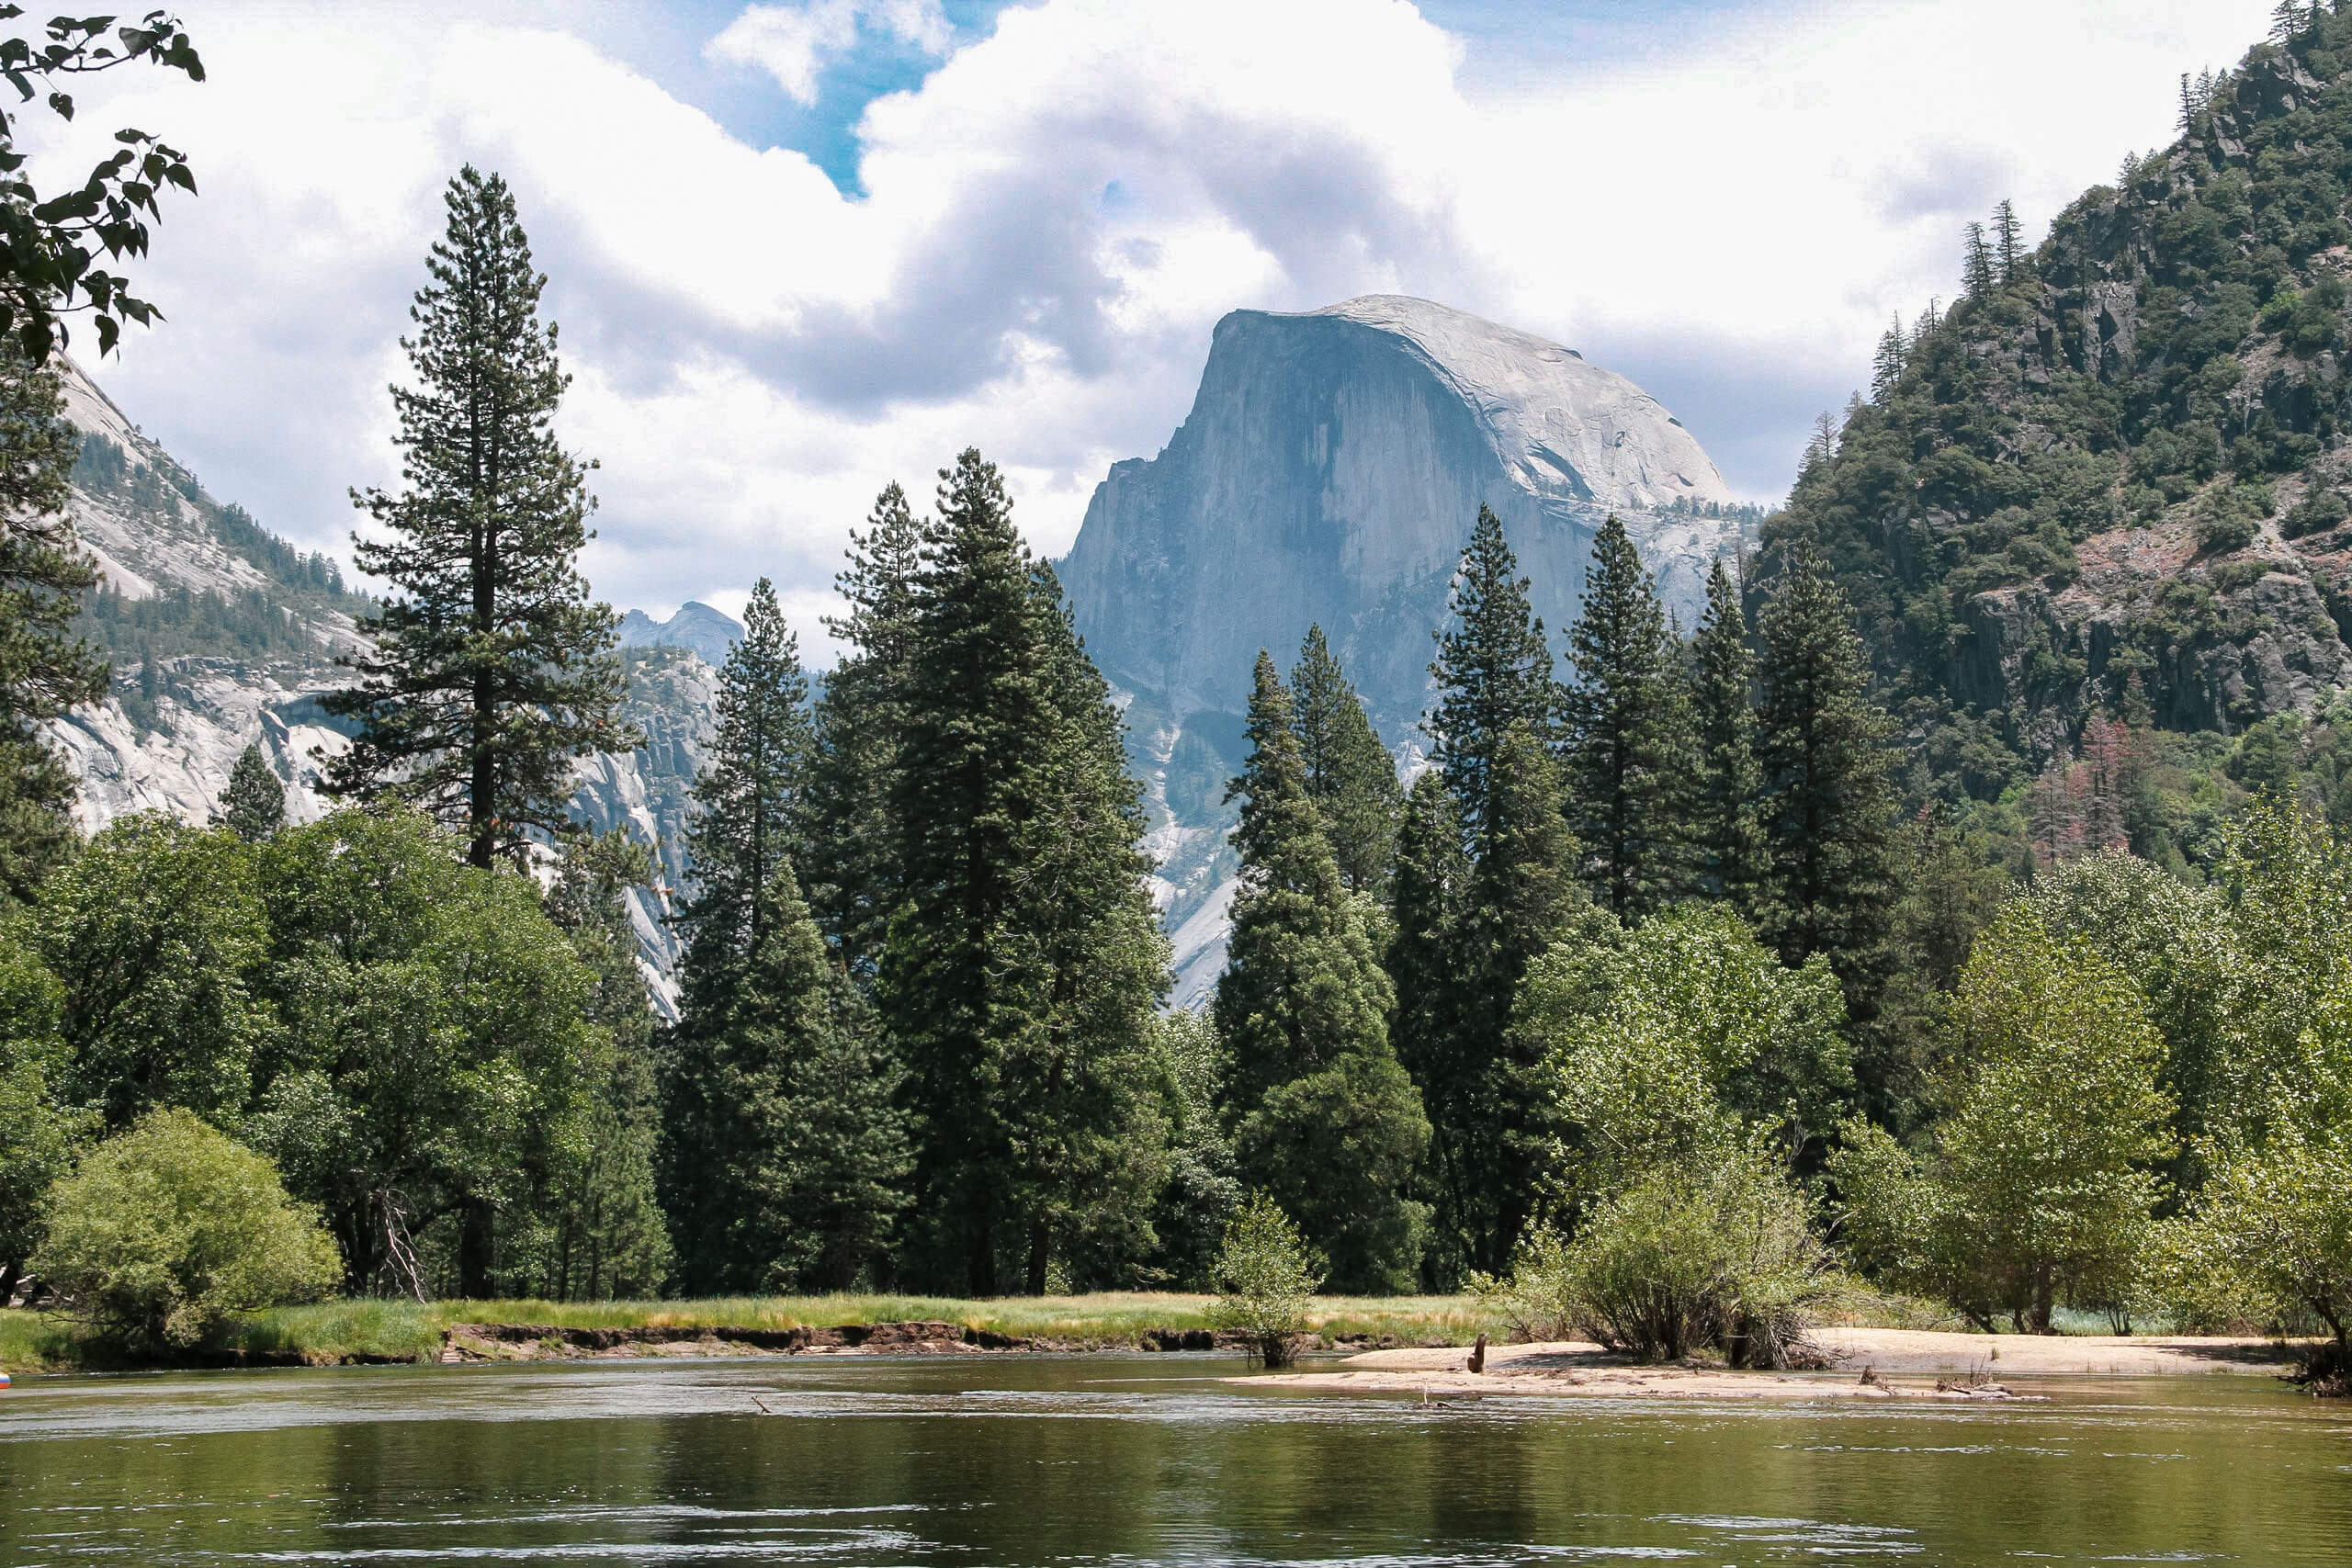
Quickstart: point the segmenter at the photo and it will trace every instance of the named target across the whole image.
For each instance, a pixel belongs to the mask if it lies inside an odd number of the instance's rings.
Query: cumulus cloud
[[[464,23],[395,6],[287,4],[206,18],[207,85],[114,82],[41,156],[68,170],[118,122],[164,127],[195,159],[206,194],[171,210],[147,273],[171,320],[99,372],[112,391],[215,488],[308,544],[334,541],[349,525],[344,487],[394,479],[384,392],[447,175],[463,160],[502,170],[515,186],[576,378],[562,429],[600,460],[601,532],[586,563],[601,593],[655,610],[772,576],[809,638],[846,533],[890,477],[923,497],[931,470],[973,443],[1005,466],[1034,543],[1065,549],[1107,464],[1158,449],[1185,412],[1215,321],[1230,308],[1307,309],[1374,289],[1423,293],[1560,339],[1649,386],[1707,443],[1737,487],[1762,497],[1784,485],[1814,412],[1842,401],[1890,314],[1952,292],[1959,220],[2006,194],[2037,224],[2132,148],[2165,139],[2177,70],[2228,60],[2263,29],[2265,0],[1897,0],[1723,14],[1650,55],[1481,76],[1459,40],[1403,0],[1046,0],[1001,13],[987,36],[953,40],[936,0],[823,0],[746,8],[707,43],[711,58],[764,72],[799,100],[870,34],[936,51],[934,70],[863,109],[860,196],[845,196],[804,152],[736,136],[594,26],[520,5]],[[370,64],[355,73],[345,41],[364,11]]]
[[[806,0],[800,5],[752,5],[707,43],[705,55],[713,62],[755,67],[770,74],[788,96],[805,106],[817,102],[821,71],[856,44],[862,25],[936,56],[945,53],[954,34],[937,0]]]

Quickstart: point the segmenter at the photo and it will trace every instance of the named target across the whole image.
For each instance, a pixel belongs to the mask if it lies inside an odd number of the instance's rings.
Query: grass
[[[332,1364],[348,1359],[423,1361],[438,1354],[445,1328],[457,1323],[541,1325],[570,1328],[752,1328],[775,1330],[905,1321],[939,1321],[1012,1337],[1084,1345],[1133,1345],[1147,1329],[1210,1327],[1211,1296],[1172,1292],[1104,1292],[1076,1296],[1006,1298],[988,1301],[874,1294],[616,1302],[345,1300],[252,1314],[218,1338],[209,1348]],[[1313,1327],[1329,1337],[1385,1337],[1413,1343],[1464,1344],[1498,1325],[1473,1297],[1436,1296],[1380,1298],[1318,1297],[1308,1315]],[[38,1313],[0,1310],[0,1367],[14,1371],[110,1370],[122,1364],[106,1347],[66,1320]]]

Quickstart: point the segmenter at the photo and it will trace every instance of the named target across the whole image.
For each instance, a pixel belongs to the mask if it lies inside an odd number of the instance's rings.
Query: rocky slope
[[[68,367],[67,415],[85,436],[71,506],[78,530],[106,573],[84,629],[113,656],[117,676],[105,705],[75,710],[51,731],[81,779],[78,816],[87,832],[130,812],[156,810],[195,822],[209,819],[243,748],[256,742],[286,784],[290,819],[311,821],[331,807],[318,789],[322,761],[348,742],[318,700],[342,682],[334,657],[358,645],[356,619],[368,609],[365,598],[345,592],[330,561],[302,556],[235,508],[220,505],[158,444],[144,435],[78,367]],[[650,978],[666,1005],[675,942],[665,922],[667,890],[682,874],[686,793],[708,735],[714,674],[699,648],[723,648],[741,627],[709,606],[689,605],[666,626],[635,615],[627,659],[631,687],[625,715],[647,738],[635,752],[586,759],[573,810],[599,830],[623,829],[655,848],[662,874],[655,886],[635,890],[633,915]]]
[[[1451,578],[1480,504],[1500,517],[1555,640],[1575,617],[1592,535],[1610,513],[1623,516],[1677,615],[1695,623],[1709,566],[1738,540],[1727,488],[1697,440],[1646,392],[1566,347],[1426,300],[1378,295],[1298,315],[1238,310],[1219,321],[1193,411],[1158,457],[1117,463],[1096,491],[1061,573],[1091,652],[1129,700],[1130,749],[1150,793],[1160,897],[1178,949],[1180,1001],[1198,998],[1220,966],[1231,869],[1222,789],[1240,761],[1240,721],[1256,650],[1266,646],[1287,664],[1310,625],[1320,623],[1405,767],[1419,756],[1432,634],[1443,620]]]

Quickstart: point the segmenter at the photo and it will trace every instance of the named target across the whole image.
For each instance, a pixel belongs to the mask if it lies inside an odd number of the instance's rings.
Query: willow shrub
[[[193,1346],[242,1312],[324,1297],[343,1275],[339,1254],[312,1211],[289,1198],[273,1164],[183,1109],[153,1111],[130,1130],[99,1145],[50,1190],[43,1206],[47,1235],[34,1258],[34,1269],[71,1303],[74,1311],[110,1337],[140,1348]]]
[[[1305,1242],[1296,1227],[1272,1197],[1262,1192],[1252,1195],[1229,1223],[1215,1273],[1221,1292],[1211,1312],[1217,1327],[1248,1335],[1253,1351],[1270,1367],[1284,1366],[1292,1359],[1294,1340],[1308,1327],[1307,1306],[1327,1269],[1326,1260]]]

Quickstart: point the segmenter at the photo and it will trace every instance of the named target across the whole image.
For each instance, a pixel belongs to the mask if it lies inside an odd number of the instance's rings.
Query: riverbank
[[[0,1369],[18,1373],[135,1370],[151,1366],[330,1365],[692,1355],[1208,1348],[1213,1297],[1176,1292],[1105,1292],[1078,1296],[1011,1298],[990,1301],[871,1294],[603,1303],[344,1301],[254,1314],[187,1355],[169,1359],[127,1359],[61,1316],[0,1309]],[[1308,1316],[1313,1330],[1326,1344],[1376,1346],[1466,1345],[1495,1325],[1472,1297],[1318,1298]]]
[[[1571,1342],[1490,1346],[1484,1373],[1468,1372],[1462,1354],[1451,1348],[1389,1348],[1358,1354],[1329,1367],[1230,1381],[1360,1393],[1414,1393],[1453,1401],[1485,1395],[1803,1400],[1927,1398],[1958,1401],[2016,1397],[2007,1380],[2104,1376],[2167,1377],[2224,1373],[2284,1376],[2295,1368],[2295,1348],[2279,1340],[2243,1337],[1984,1335],[1885,1328],[1842,1327],[1816,1330],[1813,1337],[1832,1365],[1826,1372],[1732,1371],[1716,1366],[1645,1366],[1605,1352],[1598,1345]]]

